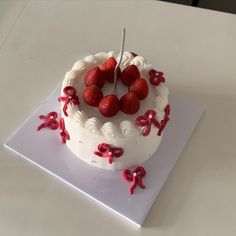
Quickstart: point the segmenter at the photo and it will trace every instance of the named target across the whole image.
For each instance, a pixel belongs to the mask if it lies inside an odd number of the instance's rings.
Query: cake
[[[63,81],[61,90],[61,94],[59,98],[61,114],[60,125],[62,141],[66,143],[67,147],[79,158],[90,165],[103,169],[114,170],[122,170],[138,166],[152,156],[160,144],[166,125],[169,120],[170,108],[168,101],[169,91],[165,84],[165,80],[162,72],[158,71],[141,56],[127,51],[123,54],[120,66],[119,77],[117,81],[117,88],[114,93],[114,84],[113,79],[114,71],[107,69],[107,63],[119,61],[119,54],[112,51],[107,53],[103,52],[87,56],[83,59],[77,61],[73,66],[71,70],[67,72]],[[125,77],[125,71],[130,69],[133,73],[131,77]],[[100,69],[104,78],[95,81],[93,76],[97,77],[101,76]],[[129,81],[132,76],[137,77],[135,70],[140,78]],[[112,107],[107,107],[107,101],[113,103]]]

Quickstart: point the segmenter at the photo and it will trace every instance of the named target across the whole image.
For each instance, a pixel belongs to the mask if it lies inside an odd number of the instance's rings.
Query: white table
[[[18,2],[0,1],[0,50],[0,78],[1,124],[0,140],[3,144],[6,137],[26,118],[63,78],[65,71],[69,69],[75,60],[91,52],[114,49],[118,51],[121,29],[124,24],[127,30],[126,49],[136,51],[165,72],[168,80],[168,85],[172,91],[206,108],[206,112],[168,180],[142,229],[137,230],[97,204],[62,184],[38,169],[9,153],[4,149],[0,148],[0,236],[25,235],[136,235],[183,236],[236,235],[236,229],[236,181],[236,124],[236,71],[235,66],[236,44],[236,15],[153,1],[104,2],[26,1]]]

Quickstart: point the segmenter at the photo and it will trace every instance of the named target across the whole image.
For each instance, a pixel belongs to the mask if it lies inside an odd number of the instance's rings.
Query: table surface
[[[121,29],[125,24],[127,31],[126,49],[138,52],[164,71],[171,91],[204,107],[205,113],[152,209],[143,228],[138,230],[103,208],[20,158],[16,158],[2,147],[0,151],[0,235],[22,235],[26,236],[37,235],[136,235],[183,236],[236,235],[236,187],[236,149],[235,145],[236,135],[236,67],[235,63],[236,47],[236,15],[229,14],[154,1],[112,1],[108,2],[94,1],[83,2],[77,1],[0,1],[0,105],[1,109],[0,124],[0,140],[2,144],[6,138],[39,104],[63,78],[65,73],[77,59],[89,53],[119,49]]]

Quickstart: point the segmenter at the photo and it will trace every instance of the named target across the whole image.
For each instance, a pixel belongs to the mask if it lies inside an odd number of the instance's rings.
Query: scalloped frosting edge
[[[79,126],[80,128],[84,128],[92,133],[97,135],[101,135],[109,139],[116,139],[120,137],[128,137],[138,135],[142,135],[144,127],[140,127],[128,120],[125,120],[120,123],[120,125],[117,125],[112,122],[108,122],[102,123],[98,118],[94,117],[88,118],[84,111],[80,110],[79,111],[79,107],[69,103],[68,108],[68,115],[67,119],[69,119],[73,122],[75,126]],[[109,58],[113,56],[117,59],[117,56],[114,51],[107,52],[109,53],[101,52],[94,55],[89,55],[83,59],[76,61],[71,70],[66,73],[62,85],[61,92],[62,96],[64,87],[69,86],[74,86],[75,88],[76,80],[80,78],[88,70],[104,62]],[[162,82],[159,86],[155,87],[155,93],[156,97],[154,110],[156,111],[156,117],[158,121],[161,121],[165,116],[164,109],[168,103],[169,89]],[[131,53],[126,51],[123,56],[121,64],[125,66],[133,64],[137,66],[140,71],[141,75],[146,78],[148,77],[148,73],[150,69],[154,69],[151,65],[146,63],[146,61],[143,57],[139,56],[134,57]]]

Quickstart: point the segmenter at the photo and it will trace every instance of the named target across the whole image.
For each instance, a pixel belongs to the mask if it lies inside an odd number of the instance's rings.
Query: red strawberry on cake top
[[[130,65],[128,66],[122,71],[121,76],[121,81],[126,85],[130,85],[134,80],[135,82],[135,80],[140,78],[140,73],[138,68],[136,68],[138,67],[134,65]]]
[[[114,81],[114,71],[117,63],[114,57],[111,57],[101,65],[101,70],[103,73],[105,77],[108,82],[113,83]],[[120,75],[120,70],[119,73]]]
[[[89,85],[93,84],[99,87],[100,88],[102,88],[104,86],[105,82],[105,77],[99,67],[95,67],[91,69],[86,72],[84,80],[85,86],[89,86]]]

